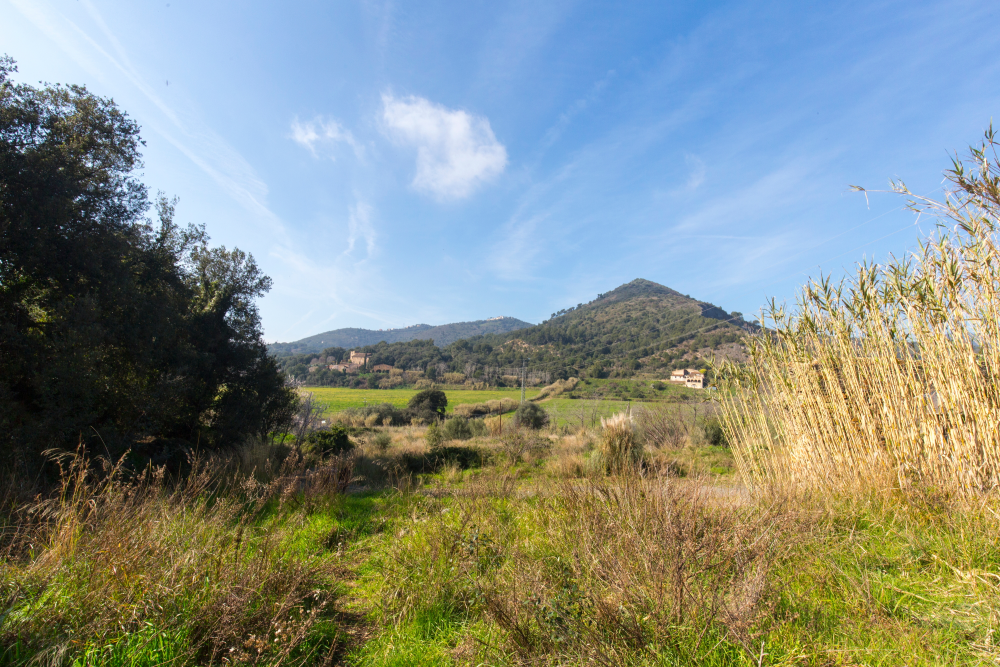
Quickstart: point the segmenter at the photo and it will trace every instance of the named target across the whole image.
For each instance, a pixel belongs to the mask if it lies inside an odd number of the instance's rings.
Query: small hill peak
[[[626,300],[638,297],[661,296],[688,298],[675,290],[655,282],[648,280],[639,278],[620,286],[613,290],[604,294],[600,297],[599,301],[612,300]]]

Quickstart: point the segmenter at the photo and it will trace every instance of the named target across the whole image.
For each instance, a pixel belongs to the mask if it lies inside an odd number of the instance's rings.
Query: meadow
[[[381,403],[389,403],[402,409],[420,390],[403,388],[393,389],[361,389],[326,387],[306,387],[302,390],[312,393],[317,401],[324,406],[324,416],[328,416],[345,409]],[[502,388],[487,390],[472,390],[444,387],[449,399],[447,412],[453,412],[455,404],[478,403],[504,398],[520,400],[520,389]],[[532,398],[540,392],[538,388],[526,389],[526,398]]]
[[[427,427],[388,427],[356,435],[354,451],[320,461],[302,461],[293,451],[262,444],[202,461],[182,485],[154,475],[131,479],[122,471],[96,470],[81,458],[66,458],[66,491],[26,514],[3,534],[0,664],[131,665],[539,665],[936,665],[993,664],[1000,656],[992,638],[1000,611],[997,503],[962,504],[940,498],[905,504],[875,495],[840,500],[749,494],[737,476],[731,449],[708,445],[704,426],[682,420],[666,405],[637,407],[629,421],[571,432],[506,430],[504,434],[426,445]]]
[[[651,380],[626,380],[595,379],[580,383],[569,395],[573,397],[557,396],[540,402],[557,426],[596,427],[601,417],[607,417],[623,408],[626,403],[668,401],[694,404],[709,401],[710,397],[705,391],[666,385],[660,390],[651,388]],[[307,387],[300,391],[311,393],[324,410],[323,417],[328,418],[343,410],[386,402],[402,409],[421,390],[413,388],[379,389],[359,389],[332,387]],[[448,395],[447,413],[453,413],[455,405],[481,403],[504,398],[520,401],[520,388],[497,388],[486,390],[476,390],[444,385],[440,388]],[[539,395],[541,388],[533,387],[525,390],[525,399],[532,399]]]

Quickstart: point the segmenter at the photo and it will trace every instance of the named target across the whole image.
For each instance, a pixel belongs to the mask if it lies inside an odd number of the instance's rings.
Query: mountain
[[[544,322],[512,331],[481,334],[440,346],[417,340],[381,343],[362,347],[372,355],[371,364],[387,364],[407,370],[425,370],[433,366],[435,373],[453,372],[494,383],[506,382],[504,376],[519,376],[523,364],[531,378],[542,380],[573,376],[602,377],[628,377],[638,374],[660,378],[674,368],[705,367],[711,357],[741,357],[741,337],[758,326],[744,321],[739,313],[727,313],[715,305],[692,298],[655,282],[638,279],[599,296],[595,300],[559,311]],[[323,350],[317,362],[311,353],[285,357],[279,361],[286,372],[311,384],[358,382],[316,369],[317,376],[307,370],[311,363],[332,363],[327,357],[342,357],[344,349]]]
[[[289,343],[274,343],[269,345],[270,352],[278,358],[298,354],[316,354],[329,347],[357,348],[376,344],[383,341],[388,343],[403,342],[414,340],[433,340],[437,346],[445,346],[457,340],[485,334],[502,334],[532,326],[531,324],[512,317],[498,317],[485,320],[453,323],[436,326],[420,324],[398,329],[374,330],[355,328],[346,328],[329,331]]]
[[[753,325],[744,322],[741,313],[728,313],[713,304],[697,300],[649,280],[637,279],[584,304],[561,311],[550,319],[535,326],[500,336],[483,336],[482,341],[497,344],[504,354],[529,357],[531,365],[569,368],[581,371],[591,367],[594,373],[607,372],[625,374],[629,371],[666,369],[688,366],[702,366],[709,356],[740,356],[739,340]]]

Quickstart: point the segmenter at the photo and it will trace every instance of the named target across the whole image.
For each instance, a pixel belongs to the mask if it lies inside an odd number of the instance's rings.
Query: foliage
[[[337,420],[353,426],[398,426],[408,423],[410,418],[406,412],[387,402],[377,404],[348,408],[340,412],[337,416]]]
[[[486,434],[486,427],[481,419],[467,419],[461,416],[454,416],[443,423],[442,432],[445,439],[460,440],[467,440],[475,437],[479,437]]]
[[[174,221],[175,202],[160,196],[156,202],[157,224],[145,217],[149,207],[147,192],[134,173],[141,165],[139,127],[111,101],[94,95],[79,85],[35,87],[12,83],[13,60],[0,59],[0,450],[15,466],[37,465],[42,449],[74,446],[79,440],[94,441],[113,455],[132,449],[133,455],[160,460],[189,446],[220,447],[279,429],[290,419],[296,400],[263,343],[255,300],[271,285],[248,254],[210,247],[203,227],[179,227]]]
[[[327,429],[312,432],[305,439],[301,446],[303,454],[320,458],[333,455],[335,456],[349,452],[354,448],[354,444],[349,438],[349,430],[339,425],[334,425]]]
[[[426,443],[429,448],[434,449],[439,447],[443,443],[446,438],[442,428],[438,426],[437,421],[432,421],[425,432],[424,438]]]
[[[382,431],[373,436],[372,443],[380,453],[386,453],[392,442],[392,437],[388,432]]]
[[[412,418],[422,419],[426,423],[443,419],[447,408],[448,400],[444,392],[440,390],[432,389],[428,389],[419,392],[410,399],[407,406],[407,414]]]
[[[549,416],[542,406],[532,402],[526,401],[517,408],[514,418],[517,425],[526,428],[537,430],[546,426],[549,422]]]

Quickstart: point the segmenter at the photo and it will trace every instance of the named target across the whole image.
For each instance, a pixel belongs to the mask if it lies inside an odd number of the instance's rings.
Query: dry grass
[[[316,558],[290,557],[287,546],[304,514],[294,510],[343,489],[344,468],[350,471],[351,461],[341,459],[308,471],[290,461],[265,484],[250,476],[231,476],[234,461],[196,462],[186,478],[169,484],[161,468],[128,480],[119,466],[90,461],[81,453],[63,457],[63,486],[58,496],[20,510],[17,536],[8,542],[0,564],[2,621],[0,644],[8,648],[7,661],[14,655],[28,656],[37,664],[59,665],[75,659],[87,664],[135,661],[263,664],[321,662],[327,650],[307,642],[322,612],[334,600],[327,587],[329,565]]]
[[[419,502],[376,564],[378,595],[384,622],[395,627],[433,615],[440,627],[468,625],[474,619],[488,619],[494,630],[478,638],[479,647],[467,664],[625,664],[642,656],[689,664],[721,655],[736,656],[735,665],[755,651],[757,636],[772,625],[771,612],[775,604],[772,575],[774,565],[793,541],[784,509],[724,501],[706,484],[643,479],[634,475],[555,484],[526,500],[518,500],[516,474],[500,471],[465,482],[462,493],[447,503],[430,499]]]
[[[996,146],[991,130],[982,149],[972,151],[973,173],[967,173],[960,162],[947,175],[954,186],[945,204],[916,198],[913,208],[937,214],[955,226],[926,242],[913,258],[860,266],[855,276],[838,285],[822,278],[805,286],[794,315],[773,303],[764,315],[774,323],[774,332],[751,337],[747,342],[749,361],[744,365],[725,364],[721,374],[728,387],[723,413],[744,480],[760,489],[777,483],[838,493],[853,493],[896,489],[971,496],[995,489],[1000,481],[1000,296],[1000,247],[997,243],[997,226],[1000,221],[1000,162],[987,156]],[[901,184],[896,190],[909,194]]]
[[[630,409],[607,418],[601,418],[601,432],[598,452],[600,464],[610,472],[620,473],[634,469],[641,460],[643,452],[643,442],[636,436],[635,422]]]

